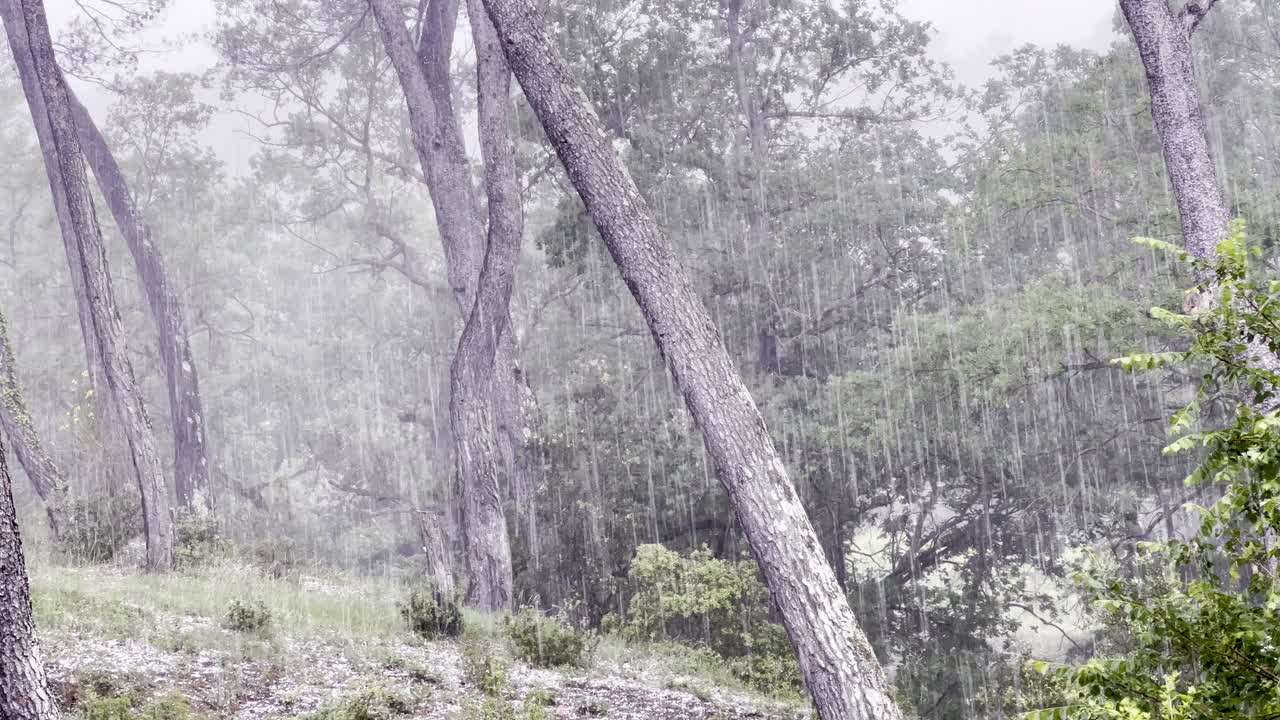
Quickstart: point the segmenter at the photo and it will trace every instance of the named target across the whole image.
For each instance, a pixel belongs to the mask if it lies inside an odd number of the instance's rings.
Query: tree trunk
[[[110,403],[115,408],[128,444],[133,475],[140,490],[146,540],[146,567],[150,572],[172,569],[174,532],[170,497],[153,440],[151,426],[129,358],[123,325],[116,306],[104,246],[94,210],[85,166],[61,73],[57,67],[41,0],[0,0],[5,27],[38,133],[43,126],[49,132],[40,138],[55,202],[62,197],[67,212],[58,214],[71,265],[80,269],[78,279],[88,304],[87,317],[98,353]]]
[[[44,504],[52,536],[55,540],[61,537],[66,522],[65,515],[67,489],[64,476],[45,450],[35,429],[34,423],[25,405],[17,377],[16,360],[8,336],[6,318],[0,313],[0,429],[9,440],[14,453]]]
[[[735,368],[686,271],[677,262],[670,243],[614,151],[601,124],[545,36],[532,0],[483,0],[499,34],[510,65],[637,302],[704,438],[796,653],[807,686],[823,720],[895,720],[902,716],[891,696],[888,682],[838,585],[759,412]]]
[[[85,108],[68,88],[71,110],[83,150],[109,208],[125,239],[135,263],[158,333],[158,345],[165,372],[174,437],[175,463],[175,488],[179,508],[204,515],[213,505],[209,491],[209,467],[204,415],[197,374],[186,326],[183,306],[171,283],[161,254],[153,241],[151,229],[140,213],[123,173],[98,128]]]
[[[468,324],[474,307],[485,253],[485,240],[479,207],[471,180],[471,167],[452,100],[449,61],[458,9],[458,0],[433,0],[428,4],[421,41],[415,51],[396,0],[369,0],[385,46],[405,93],[414,144],[422,166],[444,248],[447,275],[461,316]],[[526,446],[530,425],[527,418],[538,409],[521,368],[509,313],[504,302],[491,375],[491,395],[497,396],[484,423],[494,429],[491,442],[504,474],[517,487],[528,488],[527,474],[540,474],[540,463],[533,462]],[[463,505],[467,506],[469,487],[483,487],[488,481],[471,475],[481,467],[460,456],[456,460]],[[478,548],[497,541],[497,519],[486,514],[488,530],[474,538],[467,533],[481,526],[463,520],[464,546]],[[498,510],[502,528],[502,549],[494,545],[484,552],[496,562],[506,559],[506,568],[492,577],[509,577],[512,570],[500,492]],[[468,577],[472,585],[487,582],[479,577]],[[467,363],[455,356],[454,366]],[[523,512],[537,512],[532,503]]]
[[[60,716],[55,703],[49,692],[45,671],[35,635],[28,581],[4,447],[0,443],[0,716],[6,720],[54,720]]]
[[[489,215],[486,249],[472,308],[451,367],[452,393],[450,407],[462,505],[468,605],[489,611],[510,609],[513,597],[512,564],[502,497],[506,468],[515,467],[516,457],[503,458],[499,447],[497,365],[499,337],[510,328],[509,306],[523,229],[520,193],[508,120],[510,100],[510,74],[493,28],[483,8],[476,0],[467,0],[476,52],[479,137],[484,163]]]
[[[1189,2],[1176,13],[1165,0],[1121,0],[1120,5],[1137,45],[1144,67],[1152,102],[1151,113],[1160,142],[1179,215],[1186,250],[1200,260],[1212,260],[1216,254],[1217,244],[1227,236],[1230,216],[1209,150],[1209,144],[1196,85],[1191,37],[1217,0],[1205,3]],[[1251,339],[1242,359],[1272,371],[1280,371],[1280,359],[1262,339]],[[1188,296],[1184,307],[1189,313],[1202,308],[1217,294],[1210,290]],[[1268,409],[1273,409],[1280,400],[1272,400]]]
[[[85,351],[88,388],[102,443],[102,462],[95,467],[99,471],[98,484],[109,492],[114,492],[133,477],[128,441],[122,430],[123,424],[110,397],[100,350],[93,333],[90,304],[72,236],[64,232],[63,238]],[[54,168],[57,164],[51,133],[39,94],[25,32],[15,36],[9,25],[20,29],[25,27],[17,0],[5,0],[0,6],[21,83],[29,104],[36,101],[40,109],[32,108],[33,120],[46,168]],[[55,213],[61,228],[71,227],[71,215],[62,187],[50,170],[49,178]]]
[[[1185,10],[1176,15],[1166,0],[1121,0],[1120,5],[1133,34],[1145,69],[1152,102],[1151,113],[1161,144],[1183,230],[1186,249],[1197,258],[1208,259],[1214,257],[1217,243],[1226,236],[1229,218],[1210,152],[1195,80],[1191,35],[1204,13]]]
[[[427,559],[428,572],[435,590],[446,596],[452,597],[456,588],[451,557],[448,546],[448,534],[445,527],[447,520],[447,511],[433,510],[419,511],[419,533],[425,555]]]

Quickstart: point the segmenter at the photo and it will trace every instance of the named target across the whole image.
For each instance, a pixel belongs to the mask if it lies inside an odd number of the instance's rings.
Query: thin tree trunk
[[[60,716],[50,693],[44,667],[35,634],[28,580],[4,446],[0,443],[0,716],[6,720],[54,720]]]
[[[596,115],[591,111],[565,64],[547,41],[532,0],[483,0],[500,36],[510,65],[637,302],[704,438],[792,643],[807,686],[823,720],[895,720],[902,715],[891,697],[889,685],[836,580],[755,404],[737,372],[688,275],[675,258],[671,244],[620,161]]]
[[[0,428],[8,439],[15,455],[45,506],[49,526],[54,540],[60,538],[66,522],[65,515],[67,488],[64,476],[42,445],[24,401],[18,380],[15,356],[8,337],[7,320],[0,313]]]
[[[57,67],[41,0],[0,0],[5,27],[38,132],[44,126],[49,134],[40,138],[45,151],[46,167],[55,200],[64,199],[67,213],[59,213],[62,231],[72,265],[79,268],[79,277],[87,302],[92,337],[96,345],[109,399],[119,416],[128,445],[133,475],[140,489],[146,540],[146,567],[150,572],[172,569],[174,532],[170,497],[153,440],[151,426],[129,358],[123,324],[117,310],[101,233],[96,219],[85,166],[61,73]]]
[[[161,253],[154,244],[151,229],[139,211],[124,175],[100,131],[85,108],[68,87],[71,110],[83,150],[108,206],[131,251],[157,329],[159,350],[165,370],[174,437],[176,497],[180,508],[203,515],[212,507],[212,498],[209,491],[209,466],[205,432],[206,427],[197,373],[186,326],[184,308],[169,278]]]

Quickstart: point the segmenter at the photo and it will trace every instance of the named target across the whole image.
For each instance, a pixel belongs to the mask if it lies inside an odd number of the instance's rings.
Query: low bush
[[[68,558],[78,562],[96,564],[112,562],[131,539],[141,534],[143,530],[140,505],[135,497],[124,495],[94,495],[70,500],[66,508],[66,523],[58,545]]]
[[[300,551],[295,541],[289,538],[278,538],[262,541],[255,545],[252,552],[254,563],[264,574],[277,579],[288,577],[297,573],[302,564]]]
[[[478,633],[468,633],[462,639],[462,664],[463,674],[466,681],[488,696],[499,696],[507,684],[507,662],[500,656],[497,644],[493,639]]]
[[[261,600],[246,602],[235,598],[228,606],[224,624],[228,629],[242,633],[251,633],[264,634],[270,631],[272,620],[272,614],[270,610]]]
[[[426,640],[434,640],[444,637],[455,637],[460,636],[465,626],[461,610],[461,597],[456,594],[448,595],[440,592],[430,585],[413,589],[404,601],[397,604],[399,611],[413,633]]]
[[[299,716],[298,720],[391,720],[411,714],[413,702],[403,696],[383,688],[373,688],[304,716]]]
[[[225,555],[228,547],[215,520],[207,516],[201,516],[190,513],[179,514],[176,524],[176,538],[174,552],[175,567],[179,570],[190,570],[208,566]]]
[[[513,649],[513,653],[517,658],[539,667],[583,666],[588,658],[592,638],[589,634],[573,627],[561,617],[546,616],[536,609],[527,608],[504,619],[504,629]]]

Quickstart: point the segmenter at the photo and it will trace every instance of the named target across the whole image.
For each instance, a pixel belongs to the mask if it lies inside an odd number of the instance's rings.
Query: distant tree
[[[486,7],[500,37],[509,64],[634,297],[706,443],[798,657],[801,672],[823,720],[881,720],[901,717],[885,676],[823,554],[816,535],[752,397],[735,368],[711,318],[673,252],[671,244],[628,173],[566,66],[546,37],[536,5],[529,0],[485,0]]]
[[[55,206],[64,206],[58,213],[69,262],[73,270],[73,281],[82,284],[84,301],[88,303],[87,313],[82,309],[81,320],[90,322],[88,331],[99,351],[100,370],[128,441],[134,477],[141,493],[146,542],[146,568],[154,572],[172,569],[174,534],[170,495],[155,448],[151,425],[129,357],[123,325],[116,304],[101,233],[94,210],[87,174],[65,84],[55,59],[41,0],[5,0],[0,6],[6,31],[43,151]]]
[[[184,308],[148,222],[143,215],[132,191],[106,140],[84,106],[68,87],[71,110],[81,145],[107,205],[129,247],[157,329],[157,340],[166,380],[174,441],[174,485],[179,508],[200,514],[207,513],[212,503],[209,487],[210,464],[207,443],[207,427],[195,361],[191,349]]]
[[[55,702],[50,694],[45,670],[35,635],[29,586],[5,451],[0,441],[0,716],[8,720],[55,720],[60,716]]]

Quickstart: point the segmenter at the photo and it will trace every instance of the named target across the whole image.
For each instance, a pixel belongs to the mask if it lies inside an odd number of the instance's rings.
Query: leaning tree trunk
[[[81,275],[80,263],[75,260],[76,254],[73,236],[62,233],[75,296],[86,360],[88,388],[102,444],[101,462],[96,465],[99,474],[98,481],[102,488],[113,493],[133,476],[128,445],[117,410],[111,401],[99,347],[93,334],[90,304]],[[24,92],[30,103],[34,96],[43,108],[38,96],[37,82],[31,67],[25,34],[15,35],[10,28],[24,28],[17,0],[0,1],[0,10],[15,58]],[[55,167],[57,162],[48,121],[43,109],[38,112],[33,109],[32,115],[46,168]],[[54,208],[60,227],[71,226],[70,211],[60,185],[51,174],[49,178]],[[25,62],[19,61],[19,56],[26,58]]]
[[[886,679],[836,580],[755,404],[731,360],[685,269],[676,261],[671,244],[618,157],[596,115],[591,111],[565,64],[547,41],[532,0],[484,0],[511,67],[639,306],[704,439],[794,647],[805,682],[823,720],[891,720],[901,717]]]
[[[1120,0],[1121,8],[1133,35],[1143,63],[1151,97],[1151,114],[1158,135],[1179,215],[1186,250],[1200,260],[1212,260],[1216,255],[1218,243],[1227,236],[1230,216],[1211,155],[1196,84],[1191,37],[1217,1],[1189,2],[1176,13],[1165,0]],[[1259,337],[1250,340],[1242,359],[1272,371],[1280,371],[1280,359]],[[1188,296],[1185,307],[1189,312],[1204,309],[1217,293],[1207,290]],[[1273,409],[1277,401],[1272,400],[1269,409]]]
[[[125,177],[100,131],[85,108],[68,88],[71,109],[82,148],[108,206],[129,247],[158,332],[158,345],[166,377],[174,439],[175,465],[174,483],[179,507],[200,515],[206,514],[213,504],[209,489],[209,466],[205,432],[206,427],[197,373],[186,326],[184,308],[169,278],[161,253],[154,243],[151,229],[138,209]]]
[[[54,720],[60,716],[50,692],[35,634],[28,580],[9,474],[3,444],[0,442],[0,718],[7,720]]]
[[[117,412],[128,444],[133,475],[140,490],[146,541],[146,567],[150,572],[172,569],[174,532],[170,496],[154,444],[151,426],[128,355],[124,328],[116,305],[100,229],[96,219],[85,166],[72,115],[67,91],[56,62],[41,0],[0,0],[0,10],[38,134],[43,127],[48,133],[40,137],[55,201],[65,200],[66,214],[58,213],[71,264],[79,270],[78,278],[88,303],[88,319],[99,356],[110,402]]]
[[[60,538],[66,522],[65,516],[67,489],[64,476],[42,445],[24,401],[17,377],[16,360],[9,340],[6,318],[0,313],[0,428],[8,439],[17,458],[45,506],[49,527],[54,540]]]

